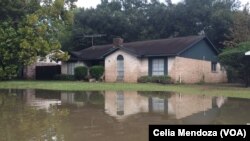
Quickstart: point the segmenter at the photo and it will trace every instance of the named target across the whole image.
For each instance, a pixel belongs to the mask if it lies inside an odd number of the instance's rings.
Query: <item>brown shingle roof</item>
[[[73,52],[71,53],[79,57],[79,59],[84,60],[95,60],[102,59],[107,55],[117,50],[117,49],[121,49],[131,53],[139,57],[148,56],[172,56],[180,54],[182,52],[187,49],[191,47],[200,41],[204,39],[206,39],[209,41],[206,37],[202,36],[189,36],[185,37],[172,38],[164,39],[152,40],[144,41],[132,42],[128,43],[124,43],[123,46],[119,47],[113,47],[113,45],[112,44],[99,46],[91,47],[77,52]]]
[[[90,47],[86,49],[80,50],[82,51],[78,51],[70,52],[76,56],[78,56],[80,60],[97,60],[102,59],[101,57],[106,53],[112,50],[113,49],[113,45],[109,44],[111,45],[105,45]]]
[[[124,44],[124,48],[126,48],[134,52],[140,56],[150,56],[169,55],[176,55],[185,49],[191,46],[204,38],[204,36],[187,36],[189,37],[170,38],[166,39],[152,40],[148,41],[144,41],[128,43]]]

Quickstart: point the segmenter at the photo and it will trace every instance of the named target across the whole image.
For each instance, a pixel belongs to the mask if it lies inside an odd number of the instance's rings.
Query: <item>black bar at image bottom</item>
[[[238,141],[250,141],[250,125],[149,125],[149,141],[160,141],[184,139],[193,140],[191,141],[198,140],[207,139],[215,141],[227,141],[231,140]]]

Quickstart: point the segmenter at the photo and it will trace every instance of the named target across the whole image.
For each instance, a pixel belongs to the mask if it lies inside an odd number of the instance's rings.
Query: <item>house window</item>
[[[152,62],[152,75],[155,76],[159,76],[164,75],[164,59],[153,59]]]
[[[211,64],[211,68],[212,72],[216,72],[217,70],[217,62],[212,62]]]
[[[122,55],[119,55],[117,58],[117,81],[123,81],[124,77],[124,59]]]
[[[74,73],[75,63],[68,63],[67,68],[68,66],[67,71],[68,69],[68,74],[70,75],[74,75]]]

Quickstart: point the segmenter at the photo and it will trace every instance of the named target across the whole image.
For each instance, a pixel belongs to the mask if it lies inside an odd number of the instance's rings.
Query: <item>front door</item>
[[[122,55],[119,55],[117,58],[117,81],[123,81],[124,79],[124,59]]]

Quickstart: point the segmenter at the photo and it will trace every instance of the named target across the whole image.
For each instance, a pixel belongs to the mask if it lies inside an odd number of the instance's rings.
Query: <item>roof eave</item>
[[[170,57],[177,56],[177,54],[162,54],[158,55],[144,55],[141,57]]]
[[[215,50],[218,55],[219,53],[219,51],[209,39],[210,38],[206,37],[205,38],[210,44],[210,46],[211,44],[214,50]]]
[[[114,47],[112,48],[107,52],[100,57],[100,58],[104,58],[112,53],[117,50],[118,50],[118,47]]]
[[[99,58],[105,58],[107,56],[120,49],[120,50],[125,51],[125,52],[130,54],[136,57],[140,57],[142,55],[139,55],[134,52],[130,50],[125,47],[121,46],[117,47],[115,47],[111,50],[106,53]]]
[[[78,61],[87,61],[100,60],[104,60],[104,59],[100,57],[101,58],[79,58]]]
[[[138,54],[134,51],[130,50],[125,47],[121,46],[120,48],[121,50],[126,52],[136,57],[140,57],[142,56]]]
[[[205,38],[205,36],[203,37],[199,40],[191,44],[187,47],[177,53],[178,56],[182,54],[184,52],[191,48]]]

